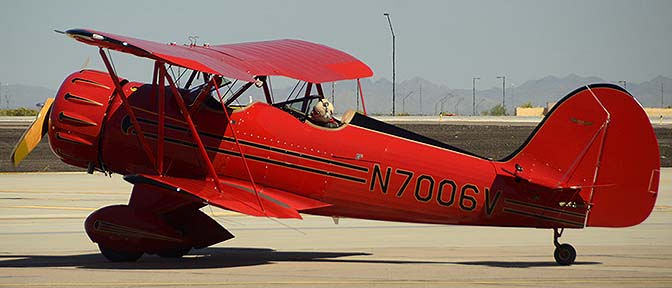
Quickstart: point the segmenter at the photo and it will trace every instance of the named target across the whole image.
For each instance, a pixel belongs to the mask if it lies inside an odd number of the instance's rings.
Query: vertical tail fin
[[[504,171],[519,171],[527,179],[547,187],[580,189],[580,196],[589,206],[588,216],[586,220],[586,226],[617,227],[624,227],[638,224],[645,220],[652,211],[657,196],[660,171],[660,159],[657,141],[648,117],[634,97],[620,87],[609,84],[594,84],[577,89],[557,103],[524,144],[515,152],[500,162]]]

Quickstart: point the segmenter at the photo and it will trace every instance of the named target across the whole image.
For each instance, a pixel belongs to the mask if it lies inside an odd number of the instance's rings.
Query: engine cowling
[[[67,77],[59,89],[50,114],[48,133],[51,147],[54,153],[66,163],[81,167],[100,167],[98,152],[101,134],[103,130],[104,119],[108,109],[110,100],[115,90],[115,86],[108,73],[92,70],[83,70],[74,73]]]

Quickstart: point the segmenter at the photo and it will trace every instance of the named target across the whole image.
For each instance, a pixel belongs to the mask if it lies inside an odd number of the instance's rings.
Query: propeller
[[[22,160],[38,145],[42,138],[48,131],[48,118],[55,98],[48,98],[45,102],[38,114],[35,120],[31,125],[24,133],[19,140],[11,154],[11,158],[10,159],[16,168]]]
[[[90,57],[86,57],[86,58],[84,62],[80,68],[79,70],[83,70],[87,68],[90,62]]]

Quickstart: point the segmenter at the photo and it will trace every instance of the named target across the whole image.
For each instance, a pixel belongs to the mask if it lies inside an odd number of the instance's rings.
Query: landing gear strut
[[[556,247],[554,253],[554,257],[557,263],[564,266],[568,265],[572,265],[575,261],[576,257],[576,251],[573,246],[567,243],[559,244],[558,240],[562,235],[564,231],[564,228],[553,228],[554,232],[554,246]]]

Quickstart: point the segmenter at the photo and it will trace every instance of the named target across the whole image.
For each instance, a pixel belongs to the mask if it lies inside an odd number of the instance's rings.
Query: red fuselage
[[[332,206],[303,212],[320,215],[428,223],[515,226],[534,226],[545,225],[540,221],[515,221],[519,217],[502,214],[502,207],[511,204],[500,195],[507,192],[507,199],[516,199],[515,191],[506,191],[506,180],[496,177],[497,162],[394,136],[354,125],[344,124],[337,128],[326,128],[300,121],[284,111],[268,104],[258,102],[232,111],[230,122],[220,106],[204,104],[192,117],[218,175],[249,181],[239,149],[234,140],[231,129],[235,129],[255,183],[332,204]],[[100,86],[112,87],[108,74],[86,71],[74,74],[66,80],[60,91],[51,118],[50,142],[55,152],[66,162],[84,167],[90,162],[118,174],[154,173],[146,154],[141,149],[129,118],[118,99],[107,105],[111,91]],[[166,95],[165,175],[177,177],[204,177],[207,172],[197,156],[196,146],[171,95]],[[152,86],[128,81],[123,85],[150,147],[156,147],[157,129],[156,97],[148,97]],[[554,226],[582,227],[584,213],[561,216]],[[65,127],[69,119],[63,119],[63,113],[75,118],[79,116],[102,125],[84,125],[78,123]],[[74,105],[73,95],[88,99],[104,105],[93,105],[80,100],[74,108],[65,108],[64,104]],[[89,138],[76,134],[84,128],[94,131]],[[77,95],[84,84],[89,90],[87,95]],[[89,139],[87,143],[78,143],[71,139]],[[76,79],[86,79],[89,81],[72,81]],[[72,155],[81,155],[74,160]]]

